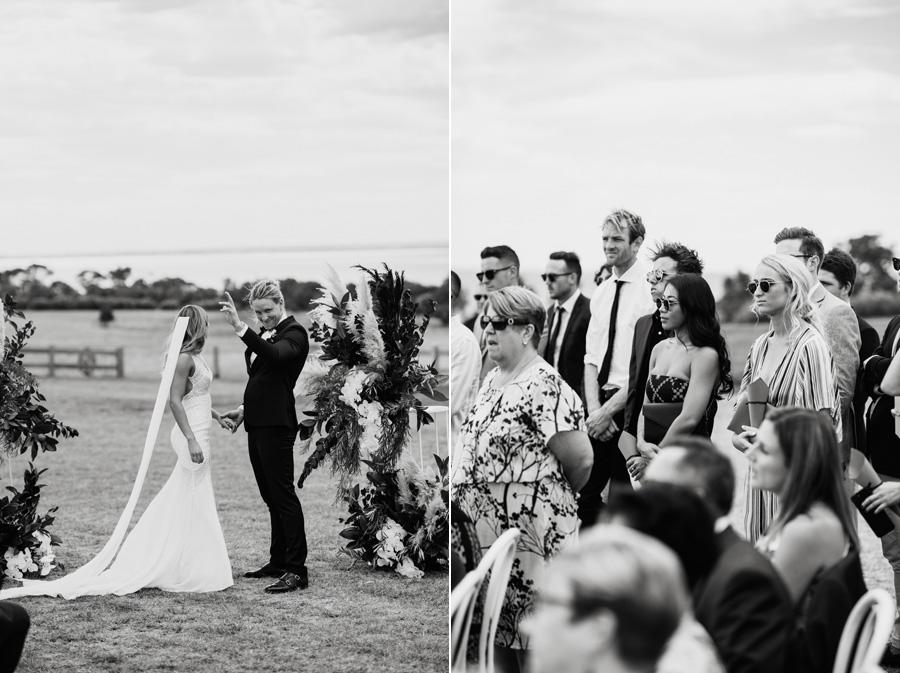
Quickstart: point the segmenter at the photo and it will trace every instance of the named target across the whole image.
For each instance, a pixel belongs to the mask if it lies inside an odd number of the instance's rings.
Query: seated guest
[[[734,471],[730,461],[708,439],[695,436],[679,436],[668,439],[662,451],[652,460],[644,475],[644,483],[648,488],[655,483],[669,483],[689,488],[702,498],[715,522],[716,546],[712,567],[707,576],[692,592],[695,618],[708,632],[717,648],[720,659],[729,673],[767,673],[783,671],[792,622],[792,605],[784,584],[770,562],[734,531],[729,522],[735,487]]]
[[[661,483],[648,485],[636,491],[622,491],[612,496],[606,517],[609,522],[621,524],[657,539],[675,552],[684,570],[689,591],[693,592],[699,583],[707,577],[715,561],[716,543],[712,516],[700,496],[685,487]],[[709,635],[688,610],[657,665],[656,673],[725,673]]]
[[[11,601],[0,601],[0,673],[12,673],[18,665],[30,625],[30,618],[25,608]]]
[[[711,436],[719,394],[729,394],[734,388],[727,346],[721,333],[713,294],[706,281],[696,273],[672,276],[664,290],[662,298],[658,300],[662,328],[673,335],[658,343],[651,352],[644,405],[638,419],[637,449],[641,454],[627,461],[632,476],[639,477],[645,463],[659,451],[658,444],[667,437],[683,434]],[[645,415],[658,403],[680,405],[680,409],[661,437],[648,435]]]
[[[837,440],[831,419],[823,413],[803,408],[775,409],[763,422],[749,451],[752,487],[775,493],[781,501],[781,510],[757,545],[771,560],[784,580],[793,601],[799,608],[800,631],[790,656],[789,670],[831,671],[843,625],[854,604],[865,592],[858,552],[859,546],[849,499],[844,488]]]
[[[654,670],[658,660],[679,624],[688,604],[683,572],[675,555],[660,542],[625,527],[607,524],[595,526],[583,535],[576,546],[565,551],[552,561],[542,582],[535,612],[523,625],[529,634],[532,645],[531,670],[535,673],[649,673]]]
[[[592,451],[584,426],[584,406],[576,393],[535,350],[544,324],[544,307],[535,293],[520,287],[506,287],[490,293],[482,323],[487,351],[496,366],[488,373],[462,426],[460,448],[454,459],[452,474],[452,499],[474,524],[479,544],[486,550],[504,530],[514,526],[522,530],[496,638],[498,666],[509,672],[516,670],[528,640],[519,633],[518,621],[531,610],[533,585],[541,577],[546,562],[576,540],[578,522],[576,494],[587,480],[592,464]]]
[[[547,362],[557,370],[565,381],[583,398],[584,390],[584,366],[585,342],[590,316],[590,300],[582,294],[579,288],[582,272],[579,258],[575,252],[558,251],[550,254],[545,273],[541,277],[545,282],[549,296],[555,303],[548,309],[545,334],[538,350]]]

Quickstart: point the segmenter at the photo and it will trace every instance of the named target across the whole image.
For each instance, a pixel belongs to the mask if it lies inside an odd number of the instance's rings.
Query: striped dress
[[[776,407],[793,406],[816,410],[827,410],[835,427],[838,438],[842,436],[840,401],[832,358],[826,342],[819,332],[810,325],[799,328],[781,362],[774,371],[771,380],[766,381],[769,389],[768,403]],[[746,507],[744,517],[746,537],[753,544],[765,533],[779,508],[777,496],[773,493],[752,488],[750,470],[747,470],[745,482]],[[745,394],[750,383],[759,378],[769,345],[769,338],[774,332],[769,331],[756,339],[750,350],[741,383],[740,394]]]

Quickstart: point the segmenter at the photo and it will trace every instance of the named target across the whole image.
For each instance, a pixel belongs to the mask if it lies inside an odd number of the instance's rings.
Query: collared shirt
[[[450,323],[451,357],[450,380],[451,406],[451,434],[454,439],[458,437],[459,430],[477,395],[479,387],[479,377],[482,364],[482,357],[478,341],[472,331],[465,326],[458,315],[452,315]],[[456,446],[455,440],[450,446]]]
[[[607,349],[610,317],[616,290],[616,281],[623,281],[619,301],[610,373],[608,379],[609,383],[624,388],[628,385],[629,367],[635,323],[641,316],[651,313],[655,308],[650,291],[650,285],[646,281],[646,267],[637,260],[620,278],[615,273],[598,287],[592,296],[590,304],[591,316],[586,338],[586,354],[584,360],[585,364],[593,364],[600,370]]]
[[[558,301],[556,303],[556,310],[554,316],[554,323],[560,322],[560,327],[551,363],[556,368],[560,356],[561,348],[573,309],[576,302],[581,295],[580,289],[576,288],[572,296],[560,305]],[[556,325],[554,324],[549,326],[548,338],[552,335]],[[564,312],[559,313],[561,307]]]

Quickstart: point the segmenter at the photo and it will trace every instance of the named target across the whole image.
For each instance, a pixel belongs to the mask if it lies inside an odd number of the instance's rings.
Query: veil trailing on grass
[[[189,321],[188,317],[179,317],[176,321],[169,343],[164,368],[146,437],[139,469],[128,501],[109,540],[98,554],[84,565],[66,576],[53,580],[23,580],[23,586],[0,591],[0,600],[25,596],[60,596],[66,598],[73,598],[87,593],[92,583],[114,560],[124,539],[142,489],[159,432],[182,343]]]

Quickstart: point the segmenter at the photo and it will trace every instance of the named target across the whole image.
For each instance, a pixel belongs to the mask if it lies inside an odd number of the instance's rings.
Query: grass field
[[[76,671],[309,671],[350,673],[356,671],[445,671],[447,666],[447,573],[430,573],[420,580],[404,580],[396,574],[372,571],[338,554],[343,505],[335,503],[334,481],[327,466],[318,469],[299,493],[305,514],[309,549],[310,588],[276,597],[262,593],[267,580],[246,580],[240,574],[265,562],[268,545],[268,516],[259,496],[246,452],[246,434],[212,433],[212,472],[219,513],[235,576],[235,585],[222,593],[186,595],[147,590],[125,597],[86,597],[70,601],[47,598],[20,598],[31,614],[32,626],[19,669],[25,672]],[[112,327],[101,330],[93,313],[34,312],[28,316],[38,325],[34,346],[126,346],[126,379],[87,378],[73,371],[57,379],[41,379],[41,389],[58,418],[80,429],[79,438],[63,442],[58,452],[40,455],[37,464],[50,469],[44,476],[41,511],[58,504],[59,510],[53,529],[64,541],[56,554],[72,570],[91,558],[109,537],[133,485],[156,392],[165,336],[174,317],[164,312],[119,312]],[[210,345],[220,344],[222,377],[212,384],[213,405],[222,411],[239,403],[245,381],[239,341],[214,317]],[[168,476],[175,462],[167,440],[173,421],[167,413],[137,511],[137,517]],[[425,432],[426,457],[434,448],[433,431]],[[298,475],[305,457],[297,450],[295,471]],[[20,479],[25,463],[21,459],[14,468]],[[439,451],[446,456],[446,438],[443,434]]]

